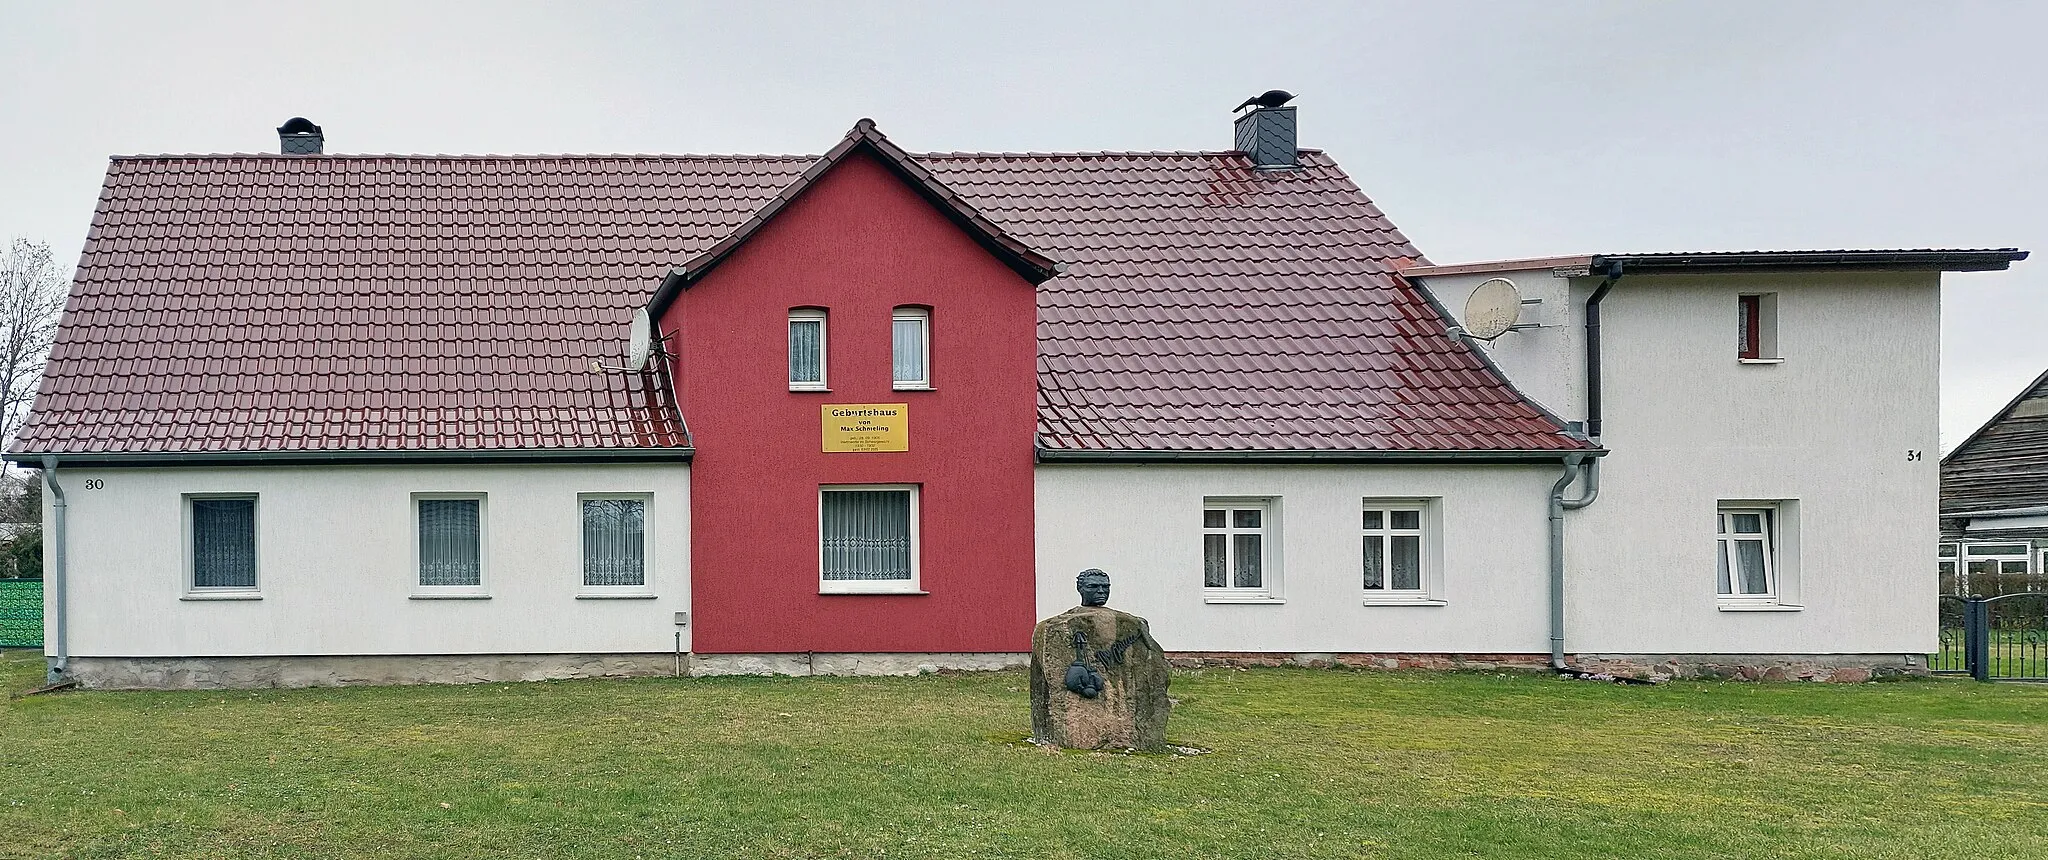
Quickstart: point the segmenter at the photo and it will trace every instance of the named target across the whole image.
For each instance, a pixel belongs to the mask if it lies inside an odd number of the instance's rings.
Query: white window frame
[[[1737,307],[1738,347],[1736,351],[1738,364],[1766,365],[1783,363],[1779,340],[1778,308],[1779,302],[1777,292],[1739,293]],[[1743,355],[1742,340],[1747,338],[1747,326],[1744,319],[1746,299],[1756,299],[1757,344],[1752,344],[1754,355]]]
[[[815,537],[817,564],[817,578],[820,594],[926,594],[921,584],[921,486],[916,484],[824,484],[819,486]],[[825,580],[824,501],[826,493],[855,491],[906,491],[909,495],[910,578],[905,580]]]
[[[891,370],[893,390],[928,390],[932,389],[931,340],[932,328],[929,310],[919,307],[908,306],[895,308],[891,318]],[[924,370],[923,379],[909,380],[895,379],[894,329],[897,322],[914,321],[920,325],[920,364]]]
[[[1201,540],[1197,541],[1196,574],[1206,603],[1276,604],[1285,602],[1281,588],[1281,547],[1280,498],[1266,496],[1220,496],[1203,498],[1201,519],[1197,520]],[[1261,585],[1257,587],[1211,587],[1206,584],[1206,536],[1214,534],[1225,535],[1226,572],[1234,574],[1237,555],[1234,535],[1256,533],[1261,536]],[[1237,527],[1232,511],[1259,510],[1261,526],[1254,529]],[[1223,528],[1211,528],[1205,523],[1207,511],[1225,511]]]
[[[792,391],[829,391],[829,332],[828,311],[817,308],[792,308],[788,314],[788,325],[791,332],[798,322],[814,322],[818,325],[819,360],[817,382],[789,381],[788,388]]]
[[[262,529],[262,508],[260,494],[251,492],[184,493],[181,500],[183,541],[183,600],[248,600],[261,599],[263,582]],[[252,555],[255,562],[254,578],[252,586],[213,586],[203,587],[196,585],[196,544],[194,530],[196,524],[192,509],[192,502],[205,500],[249,500],[252,504]]]
[[[655,509],[652,492],[595,492],[577,494],[575,523],[577,539],[577,554],[575,560],[575,573],[579,599],[647,599],[656,597],[655,586],[654,520]],[[584,502],[604,500],[640,501],[643,506],[642,563],[642,585],[593,586],[586,582],[586,558],[584,518]]]
[[[1957,566],[1959,589],[1964,596],[1974,596],[1973,577],[1969,567],[1972,562],[1990,562],[1998,566],[1997,575],[2003,578],[2005,565],[2016,562],[2028,565],[2027,569],[2022,575],[2028,577],[2034,575],[2036,569],[2032,565],[2036,552],[2028,540],[2003,540],[1968,542],[1958,544]],[[2018,547],[2019,552],[1986,552],[1983,548],[1999,548]]]
[[[1447,606],[1443,598],[1442,525],[1440,498],[1367,498],[1362,500],[1359,512],[1359,557],[1354,569],[1364,606]],[[1390,540],[1392,536],[1416,536],[1418,540],[1418,587],[1414,589],[1396,589],[1392,587]],[[1363,578],[1363,537],[1381,537],[1386,586],[1380,589],[1365,588]],[[1418,527],[1414,529],[1393,528],[1391,514],[1396,511],[1411,511],[1417,514]],[[1382,526],[1378,530],[1364,527],[1362,516],[1367,511],[1382,511]]]
[[[488,599],[491,580],[491,551],[489,505],[487,494],[478,492],[430,492],[411,494],[409,530],[411,536],[412,548],[410,568],[408,574],[412,589],[411,599]],[[420,583],[421,566],[420,525],[420,502],[429,500],[475,500],[478,504],[478,546],[479,572],[477,585],[424,585]]]

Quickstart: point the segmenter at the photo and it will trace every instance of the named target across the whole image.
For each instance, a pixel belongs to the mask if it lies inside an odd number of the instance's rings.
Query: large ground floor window
[[[820,593],[917,593],[920,589],[918,530],[918,488],[913,485],[827,485],[820,488]]]

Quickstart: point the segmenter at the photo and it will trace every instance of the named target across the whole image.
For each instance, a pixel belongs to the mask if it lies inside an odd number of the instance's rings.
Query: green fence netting
[[[0,579],[0,647],[41,647],[43,643],[43,618],[44,602],[43,581],[39,579]]]

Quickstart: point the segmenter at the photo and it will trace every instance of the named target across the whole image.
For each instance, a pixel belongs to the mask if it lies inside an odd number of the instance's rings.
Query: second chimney
[[[1235,121],[1235,140],[1237,149],[1246,153],[1254,167],[1265,169],[1298,167],[1296,110],[1294,106],[1258,107],[1238,117]]]
[[[315,155],[324,153],[324,137],[319,126],[302,117],[294,117],[277,128],[280,140],[280,153],[285,154]]]

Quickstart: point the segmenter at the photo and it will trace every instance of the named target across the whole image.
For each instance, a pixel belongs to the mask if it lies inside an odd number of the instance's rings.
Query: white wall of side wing
[[[1040,465],[1036,471],[1038,615],[1046,617],[1076,605],[1075,574],[1086,568],[1101,568],[1113,576],[1111,606],[1146,617],[1163,646],[1174,651],[1541,653],[1547,651],[1547,495],[1562,466],[1204,465],[1073,465]],[[1367,606],[1362,586],[1360,512],[1367,498],[1439,498],[1445,606]],[[1205,497],[1267,497],[1279,500],[1278,604],[1205,603],[1201,512]]]
[[[689,610],[689,469],[683,464],[575,465],[59,468],[69,505],[70,649],[75,656],[212,656],[667,652],[680,629],[687,651],[690,628],[673,624],[674,612]],[[412,600],[415,575],[412,499],[414,493],[484,493],[487,600]],[[256,494],[259,600],[192,600],[187,597],[184,497],[196,493]],[[579,493],[647,493],[652,599],[578,599],[581,583]]]
[[[1936,648],[1938,449],[1939,277],[1931,272],[1870,274],[1625,276],[1603,303],[1604,435],[1603,489],[1598,504],[1569,516],[1569,609],[1573,651],[1608,653],[1925,653]],[[1721,612],[1715,593],[1713,517],[1717,500],[1797,500],[1797,529],[1779,546],[1780,555],[1797,555],[1797,590],[1785,600],[1799,609],[1774,612]],[[1738,294],[1776,293],[1781,364],[1737,362]],[[1589,291],[1592,279],[1578,279],[1574,290]]]

